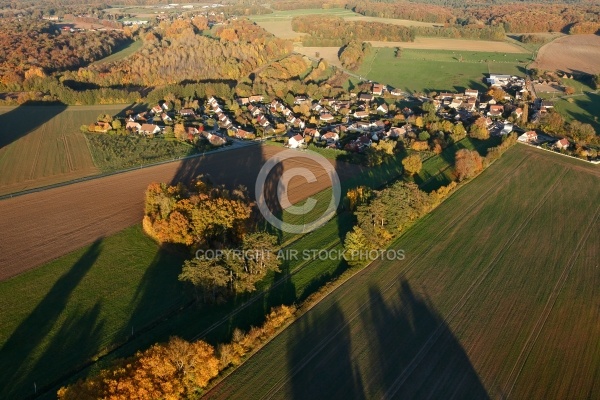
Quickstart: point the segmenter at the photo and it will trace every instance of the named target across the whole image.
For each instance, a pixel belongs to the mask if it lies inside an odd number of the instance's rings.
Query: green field
[[[270,14],[256,15],[248,16],[251,20],[258,23],[263,22],[272,21],[289,20],[296,16],[307,15],[324,15],[334,17],[360,17],[361,15],[347,9],[341,8],[334,8],[330,9],[303,9],[280,11],[275,11]]]
[[[106,63],[118,61],[126,58],[138,51],[142,47],[143,43],[142,40],[137,40],[127,44],[119,49],[115,52],[110,55],[91,64],[92,65],[100,65]]]
[[[600,397],[600,361],[598,300],[600,248],[597,244],[599,223],[600,172],[597,167],[517,144],[480,176],[462,188],[393,243],[392,249],[404,249],[405,261],[377,261],[326,298],[272,341],[206,396],[217,399],[292,398],[296,399],[403,398],[534,398],[555,399]]]
[[[184,257],[160,249],[153,241],[142,233],[140,226],[135,226],[63,257],[44,266],[0,283],[0,305],[1,313],[0,334],[0,369],[4,371],[0,379],[0,398],[22,398],[33,393],[33,383],[41,388],[82,364],[103,350],[126,339],[161,316],[184,304],[189,297],[177,280]]]
[[[117,113],[126,106],[80,106],[68,107],[61,105],[6,107],[0,110],[0,194],[4,194],[35,187],[56,183],[99,173],[92,159],[85,136],[79,129],[82,124],[88,124],[96,120],[99,114],[104,112]]]
[[[588,123],[592,125],[598,134],[600,134],[600,122],[598,119],[600,115],[600,93],[587,93],[581,96],[572,96],[572,102],[569,102],[566,98],[555,102],[555,109],[563,115],[567,121],[576,120],[583,123]]]
[[[365,58],[357,74],[367,79],[386,84],[411,92],[450,91],[462,91],[466,88],[484,90],[488,87],[483,80],[489,72],[519,75],[524,75],[524,70],[529,58],[527,54],[475,52],[469,51],[427,50],[403,49],[401,58],[395,57],[393,48],[373,48],[371,54]]]

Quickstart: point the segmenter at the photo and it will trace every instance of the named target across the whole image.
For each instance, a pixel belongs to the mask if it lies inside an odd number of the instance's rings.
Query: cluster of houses
[[[256,131],[261,131],[265,137],[284,133],[288,139],[286,145],[291,148],[304,147],[309,141],[325,147],[360,152],[373,143],[390,139],[398,140],[417,139],[419,130],[413,127],[414,111],[408,107],[389,110],[388,102],[382,101],[381,96],[388,99],[407,94],[374,82],[369,89],[359,94],[350,93],[345,99],[326,98],[315,100],[303,95],[296,96],[286,104],[279,99],[267,99],[262,95],[236,98],[242,112],[235,111],[237,126],[230,116],[231,110],[225,110],[214,96],[206,100],[205,114],[198,109],[184,108],[177,111],[170,109],[168,103],[160,103],[148,110],[128,117],[125,127],[128,131],[145,136],[153,136],[163,133],[166,126],[172,125],[174,117],[185,125],[186,139],[190,141],[203,137],[214,145],[221,145],[227,142],[229,137],[248,140],[256,139]],[[519,141],[531,144],[540,144],[545,138],[539,138],[535,131],[524,132],[514,124],[522,118],[523,109],[515,104],[515,100],[522,97],[527,90],[525,80],[514,76],[492,74],[488,80],[491,86],[501,88],[508,93],[503,99],[494,98],[475,89],[468,89],[461,93],[440,93],[431,98],[414,98],[422,102],[432,102],[439,117],[455,124],[462,123],[466,126],[481,117],[485,118],[487,128],[492,135],[506,135],[516,130],[523,133],[519,136]],[[541,100],[534,103],[533,111],[539,115],[548,112],[553,106],[551,102]],[[204,130],[204,124],[196,122],[202,117],[207,122],[209,114],[215,121],[214,127]],[[558,149],[569,148],[569,141],[563,138],[553,145]],[[106,131],[112,128],[109,123],[98,122],[95,131]],[[340,142],[346,133],[353,133],[347,138]],[[397,121],[402,121],[401,126],[395,126]]]

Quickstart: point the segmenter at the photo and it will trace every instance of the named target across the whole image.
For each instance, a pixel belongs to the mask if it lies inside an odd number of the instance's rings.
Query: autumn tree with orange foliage
[[[465,149],[461,149],[456,153],[455,158],[455,173],[457,177],[458,181],[471,178],[475,176],[483,170],[483,160],[477,151],[472,151]]]
[[[111,367],[103,370],[96,375],[62,388],[57,393],[59,400],[91,400],[100,399],[123,400],[137,399],[142,400],[164,399],[169,400],[199,398],[212,379],[228,366],[240,364],[242,357],[274,336],[281,327],[294,317],[296,310],[294,306],[281,305],[270,310],[263,325],[259,327],[253,327],[245,333],[236,328],[231,342],[218,346],[219,351],[215,352],[214,347],[202,341],[189,342],[177,337],[171,338],[168,343],[154,345],[145,351],[141,351],[129,358],[116,361]]]
[[[206,177],[202,177],[189,187],[180,183],[175,186],[157,183],[150,184],[146,192],[145,215],[143,221],[143,228],[147,234],[162,243],[176,243],[194,247],[209,246],[214,242],[225,243],[238,243],[246,229],[245,224],[250,216],[250,208],[245,189],[241,188],[231,191],[227,190],[222,186],[213,186]]]
[[[119,361],[113,368],[104,370],[94,377],[65,388],[61,388],[58,392],[58,398],[62,400],[88,400],[102,398],[109,398],[115,400],[146,399],[175,399],[188,398],[197,395],[205,388],[210,380],[219,374],[219,361],[212,346],[202,341],[191,343],[179,338],[175,337],[165,344],[156,344],[144,351],[136,353],[133,357]]]

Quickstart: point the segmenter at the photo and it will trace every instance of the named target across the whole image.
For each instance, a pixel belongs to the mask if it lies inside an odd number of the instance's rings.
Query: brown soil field
[[[269,32],[278,37],[283,39],[287,39],[296,40],[307,34],[294,31],[291,26],[291,20],[282,20],[280,21],[261,21],[256,23]]]
[[[594,35],[573,35],[561,37],[543,46],[539,51],[536,60],[531,66],[545,70],[560,70],[573,73],[582,72],[590,74],[595,74],[600,73],[600,36]]]
[[[341,63],[338,57],[339,47],[313,47],[295,46],[294,49],[295,52],[299,53],[311,58],[317,58],[316,55],[317,51],[319,53],[319,57],[324,59],[331,65],[338,67],[342,67]]]
[[[375,47],[400,47],[410,49],[443,50],[473,51],[492,52],[515,53],[526,53],[525,49],[519,47],[506,42],[476,40],[454,39],[446,39],[422,37],[417,37],[414,42],[397,42],[369,41]]]
[[[142,169],[21,196],[0,201],[0,281],[38,266],[132,225],[140,222],[143,216],[144,194],[146,187],[153,182],[176,182],[189,180],[202,173],[210,175],[213,182],[225,184],[232,188],[244,184],[253,196],[256,178],[262,166],[270,157],[284,149],[276,146],[251,145],[242,148]],[[289,183],[289,198],[292,203],[300,201],[330,186],[329,178],[322,170],[311,168],[318,179],[315,183],[303,183],[301,178],[293,178]],[[337,164],[336,168],[341,179],[353,175],[360,167],[347,164]],[[305,161],[291,159],[284,162],[278,173],[290,168],[311,165]]]

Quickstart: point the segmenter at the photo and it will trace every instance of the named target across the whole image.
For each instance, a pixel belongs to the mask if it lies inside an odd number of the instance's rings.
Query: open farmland
[[[377,41],[368,41],[375,47],[400,47],[404,49],[444,50],[472,52],[518,53],[528,53],[523,48],[507,42],[478,40],[456,39],[435,38],[427,37],[416,37],[413,42],[399,42]],[[503,57],[501,54],[497,57]]]
[[[239,149],[228,150],[204,156],[146,168],[2,200],[0,210],[0,232],[12,232],[0,238],[0,281],[28,270],[137,223],[142,220],[145,188],[152,182],[174,182],[187,181],[202,173],[209,174],[213,180],[233,188],[241,184],[247,186],[252,194],[258,173],[262,165],[275,154],[281,151],[282,147],[250,145]],[[321,168],[315,172],[317,182],[309,184],[296,177],[289,182],[289,199],[293,204],[321,191],[331,183]],[[341,180],[354,174],[359,168],[355,165],[336,163]],[[289,160],[273,173],[307,164],[299,161]]]
[[[401,57],[396,57],[392,48],[375,48],[369,56],[365,58],[358,72],[361,76],[374,81],[383,83],[412,92],[417,91],[461,91],[467,88],[484,90],[488,87],[483,80],[490,72],[518,75],[522,75],[528,59],[528,54],[461,51],[403,49]]]
[[[257,15],[248,17],[269,32],[283,39],[298,39],[306,34],[293,31],[291,24],[292,17],[304,15],[324,15],[332,17],[341,17],[348,21],[379,22],[393,25],[410,26],[433,26],[436,24],[424,22],[399,19],[395,19],[372,17],[363,16],[346,9],[303,9],[299,10],[277,11],[271,14]]]
[[[600,36],[596,35],[571,35],[561,37],[541,47],[537,55],[535,62],[532,67],[544,70],[558,70],[575,73],[582,72],[590,74],[596,74],[600,73]]]
[[[56,106],[36,106],[4,107],[0,109],[0,194],[9,193],[100,173],[92,159],[85,136],[80,130],[80,126],[95,121],[101,112],[118,112],[125,106],[85,106],[69,107],[58,105]]]
[[[555,399],[600,397],[600,364],[598,296],[600,281],[598,235],[600,207],[596,201],[600,196],[600,168],[521,145],[516,145],[483,174],[460,190],[394,242],[392,248],[405,250],[405,261],[377,261],[332,293],[262,349],[205,396],[212,399],[313,398],[347,399],[354,398],[534,398]]]

